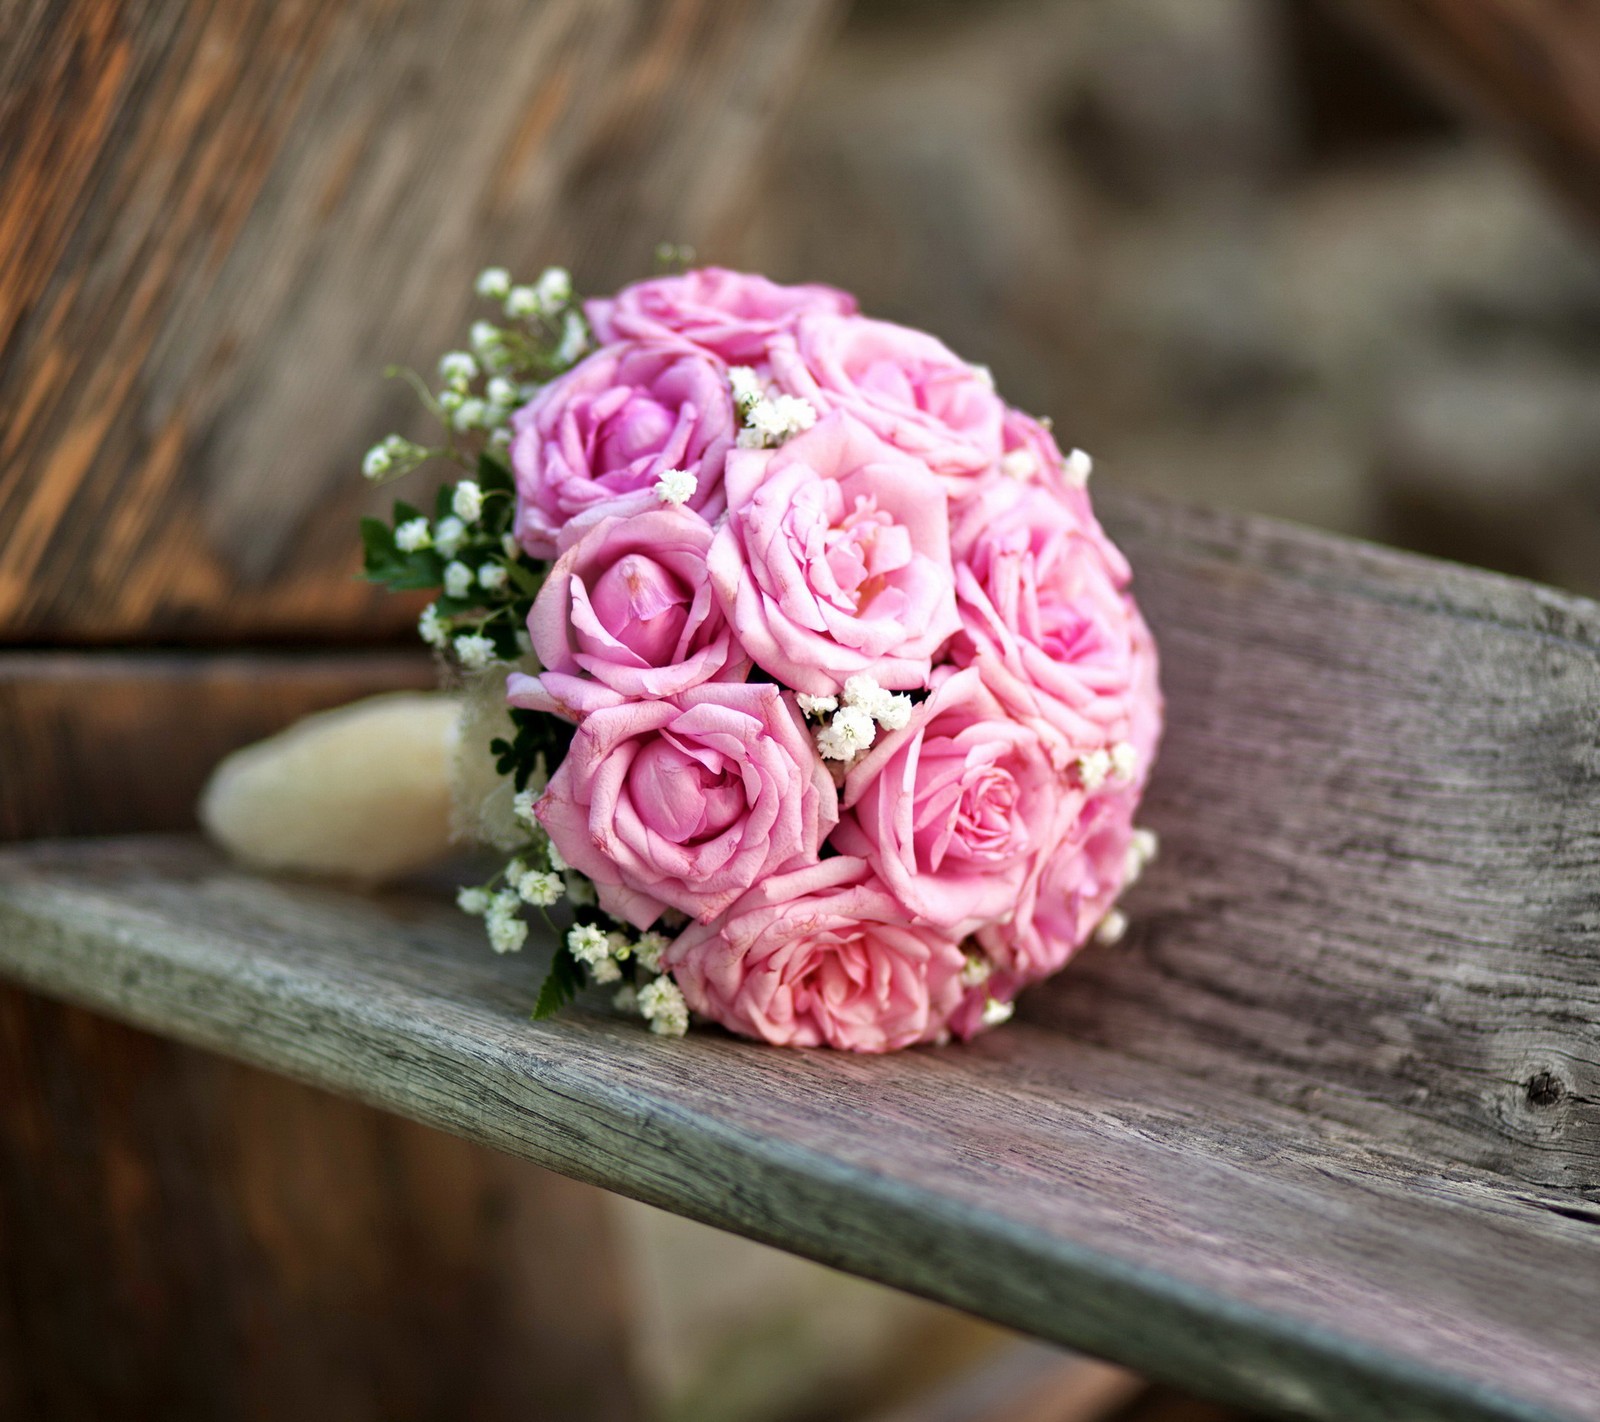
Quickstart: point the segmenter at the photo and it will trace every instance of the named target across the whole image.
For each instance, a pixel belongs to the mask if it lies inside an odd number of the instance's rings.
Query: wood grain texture
[[[386,691],[432,688],[436,672],[426,652],[338,652],[133,653],[0,651],[0,841],[51,836],[194,828],[196,799],[212,768],[227,753],[281,729],[302,716]]]
[[[1026,996],[1017,1023],[975,1045],[876,1060],[760,1049],[707,1031],[670,1043],[591,1007],[541,1025],[526,1021],[538,965],[495,958],[449,905],[261,882],[183,840],[21,847],[0,855],[0,966],[26,984],[528,1156],[556,1169],[1112,1359],[1196,1391],[1281,1414],[1334,1419],[1600,1417],[1600,608],[1531,586],[1254,521],[1106,497],[1164,649],[1171,729],[1148,804],[1165,853],[1130,899],[1133,933]]]
[[[1541,4],[1534,0],[1344,0],[1344,7],[1389,41],[1444,93],[1494,121],[1591,225],[1600,224],[1600,6],[1589,0]]]
[[[411,1123],[10,989],[0,987],[0,1417],[23,1419],[234,1419],[251,1422],[314,1418],[422,1420],[447,1416],[497,1422],[546,1417],[585,1422],[627,1422],[643,1414],[628,1374],[625,1296],[600,1192]]]
[[[647,272],[658,241],[712,241],[736,204],[748,164],[798,68],[824,32],[837,0],[354,0],[17,0],[0,8],[0,483],[0,635],[12,642],[372,637],[407,621],[405,609],[349,577],[357,562],[351,520],[369,499],[356,471],[363,448],[392,427],[419,430],[410,393],[378,376],[389,361],[428,367],[467,330],[473,273],[493,259],[527,272],[562,261],[595,290]]]

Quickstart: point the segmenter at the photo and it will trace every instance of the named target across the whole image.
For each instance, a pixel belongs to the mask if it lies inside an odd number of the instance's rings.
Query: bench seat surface
[[[528,1021],[539,953],[499,960],[438,893],[371,895],[251,876],[187,837],[40,843],[0,851],[0,972],[41,991],[373,1103],[639,1198],[1269,1412],[1327,1418],[1600,1418],[1600,608],[1544,589],[1270,524],[1130,499],[1105,501],[1162,646],[1171,727],[1145,816],[1162,837],[1162,857],[1127,900],[1133,928],[1116,949],[1094,949],[1024,999],[1016,1023],[973,1045],[876,1059],[761,1049],[710,1031],[664,1042],[591,1000],[550,1023]]]

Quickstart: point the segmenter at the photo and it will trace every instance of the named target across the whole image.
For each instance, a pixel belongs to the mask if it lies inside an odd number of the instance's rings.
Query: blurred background
[[[392,429],[420,433],[408,393],[378,376],[390,361],[426,368],[466,330],[479,267],[566,264],[590,291],[646,273],[657,242],[692,242],[702,259],[852,288],[869,312],[929,328],[1094,457],[1103,485],[1296,520],[1600,594],[1600,20],[1592,7],[1390,0],[505,0],[11,0],[0,22],[0,839],[192,827],[194,793],[219,756],[308,712],[373,692],[432,683],[408,606],[354,582],[361,451]],[[584,1363],[627,1376],[606,1398],[535,1414],[793,1422],[836,1417],[1047,1422],[1224,1418],[1233,1415],[937,1309],[621,1201],[584,1216],[618,1258],[626,1329]],[[38,1297],[0,1301],[0,1344],[44,1346]],[[472,1186],[435,1171],[429,1209],[482,1202]],[[238,1235],[272,1285],[274,1254],[242,1213]],[[28,1218],[0,1170],[0,1228]],[[207,1305],[177,1274],[166,1278],[172,1310]],[[337,1310],[315,1326],[364,1347]],[[495,1368],[468,1347],[439,1366]],[[269,1362],[235,1339],[242,1375]],[[583,1312],[583,1288],[562,1277],[563,1305]],[[524,1247],[486,1227],[480,1250]],[[434,1415],[392,1399],[373,1415]]]

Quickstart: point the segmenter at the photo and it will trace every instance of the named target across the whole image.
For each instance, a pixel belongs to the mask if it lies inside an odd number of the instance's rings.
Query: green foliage
[[[543,1020],[553,1016],[573,1000],[582,984],[582,969],[565,946],[559,946],[537,998],[532,1014],[533,1020]]]

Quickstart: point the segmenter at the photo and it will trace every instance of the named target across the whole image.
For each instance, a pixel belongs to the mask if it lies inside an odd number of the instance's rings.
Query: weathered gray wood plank
[[[1103,1355],[1190,1388],[1285,1414],[1330,1418],[1600,1418],[1600,609],[1545,590],[1262,523],[1135,501],[1106,500],[1164,647],[1172,729],[1149,802],[1165,853],[1129,901],[1135,927],[1119,950],[1097,950],[1025,1000],[1019,1023],[972,1047],[873,1060],[768,1051],[705,1032],[670,1044],[592,1008],[544,1025],[526,1021],[536,965],[493,958],[449,907],[419,897],[382,900],[250,878],[181,839],[22,847],[0,854],[0,969],[26,984],[527,1156],[562,1171]]]

